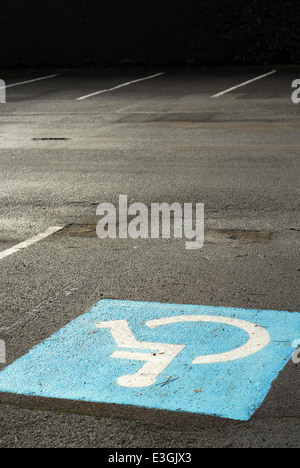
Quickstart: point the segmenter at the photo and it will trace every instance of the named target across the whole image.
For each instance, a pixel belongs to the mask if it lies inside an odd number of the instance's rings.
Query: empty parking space
[[[112,71],[89,73],[10,74],[2,77],[8,85],[21,84],[7,88],[7,103],[0,106],[1,224],[0,237],[1,299],[0,340],[5,340],[6,362],[0,363],[1,401],[13,415],[21,401],[24,407],[69,410],[71,400],[75,412],[86,411],[83,401],[93,402],[91,415],[106,414],[108,424],[115,424],[111,416],[120,416],[138,429],[141,423],[130,422],[130,407],[139,421],[153,422],[166,437],[170,427],[177,425],[177,439],[189,444],[188,417],[197,429],[207,423],[211,428],[211,440],[217,443],[220,423],[242,444],[244,427],[244,419],[253,431],[264,432],[270,443],[288,440],[299,420],[299,403],[293,388],[299,388],[299,370],[291,360],[293,352],[292,342],[299,338],[299,157],[299,109],[291,100],[291,85],[298,72],[294,70],[271,70],[263,68],[231,71],[171,70]],[[118,207],[119,195],[127,195],[128,205],[141,202],[150,213],[152,203],[205,204],[205,245],[199,250],[185,250],[185,239],[178,236],[146,238],[121,237],[101,239],[97,236],[97,205],[105,203]],[[216,362],[203,365],[192,362],[197,356],[227,354],[252,342],[254,326],[267,330],[272,340],[258,343],[257,355],[247,363],[226,361],[226,379]],[[76,367],[80,386],[69,380],[63,390],[61,383],[66,367],[73,367],[72,355],[81,356],[89,362]],[[153,380],[143,387],[118,385],[126,375],[142,375],[149,364]],[[226,321],[221,325],[215,320],[205,325],[190,320],[187,328],[184,317],[220,316]],[[166,345],[184,347],[168,361],[155,359]],[[235,377],[238,373],[247,377],[242,383],[247,398],[240,398]],[[176,324],[169,322],[148,328],[148,321],[181,317]],[[22,377],[29,370],[31,355],[35,362],[28,381]],[[275,434],[275,417],[286,425]],[[116,321],[122,322],[119,342],[114,328]],[[97,387],[97,374],[102,368],[101,392]],[[234,320],[250,323],[246,329],[236,326]],[[98,357],[96,373],[93,358],[87,358],[90,352]],[[54,355],[55,359],[45,374],[38,369],[47,367]],[[14,378],[18,374],[18,388],[14,396]],[[172,234],[177,218],[170,217]],[[189,397],[182,401],[185,389],[189,387]],[[55,382],[56,365],[62,373]],[[88,430],[90,422],[84,419],[84,431]],[[118,219],[117,234],[123,225]],[[136,309],[139,302],[143,303],[142,311]],[[135,216],[130,212],[126,224]],[[206,377],[211,385],[204,386]]]

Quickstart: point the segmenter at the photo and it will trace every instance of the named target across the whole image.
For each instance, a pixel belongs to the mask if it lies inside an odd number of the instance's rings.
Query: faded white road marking
[[[165,74],[165,72],[164,72],[149,76],[139,79],[121,84],[115,87],[99,91],[93,93],[76,99],[78,101],[90,98],[91,97],[101,94],[113,91],[142,81],[148,80],[161,76]]]
[[[1,260],[20,251],[25,249],[33,244],[42,240],[60,230],[64,228],[63,227],[59,227],[55,226],[57,227],[51,227],[47,229],[44,233],[37,234],[37,235],[9,249],[0,252],[0,260]]]
[[[4,86],[5,87],[0,87],[0,89],[13,87],[17,86],[31,83],[39,81],[48,79],[53,78],[57,76],[60,76],[60,74],[55,74],[47,76],[46,76],[30,80],[25,81],[12,84]]]
[[[269,76],[274,74],[277,73],[277,70],[273,70],[273,71],[257,77],[253,79],[242,83],[238,85],[221,92],[210,97],[215,98],[216,98],[224,95],[233,91],[237,89],[245,86]]]

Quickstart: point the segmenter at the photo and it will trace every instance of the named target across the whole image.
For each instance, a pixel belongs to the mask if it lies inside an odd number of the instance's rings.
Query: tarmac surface
[[[7,362],[0,369],[10,364],[103,299],[113,299],[299,312],[299,194],[300,106],[292,103],[292,82],[300,76],[300,70],[287,68],[218,97],[212,96],[271,71],[266,68],[242,69],[141,70],[69,71],[3,72],[0,78],[7,82],[6,104],[0,104],[1,223],[0,254],[54,226],[64,227],[60,231],[1,260],[1,300],[0,339],[5,341]],[[177,413],[133,407],[39,398],[1,393],[0,398],[0,448],[50,447],[119,448],[300,447],[300,365],[290,361],[273,384],[268,396],[249,421],[245,422],[187,413]],[[186,251],[183,239],[99,239],[96,234],[97,206],[104,201],[117,205],[120,194],[127,195],[130,203],[205,203],[205,240],[203,249]],[[22,84],[52,74],[58,76]],[[137,81],[163,72],[161,76]]]

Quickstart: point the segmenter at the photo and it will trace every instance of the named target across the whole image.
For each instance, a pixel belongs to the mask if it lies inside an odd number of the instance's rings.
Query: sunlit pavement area
[[[297,69],[283,68],[256,81],[251,80],[269,73],[271,68],[257,68],[203,69],[108,70],[96,72],[6,72],[0,78],[6,82],[6,104],[0,104],[1,225],[0,255],[52,227],[63,228],[41,240],[1,258],[1,309],[0,338],[6,345],[6,363],[0,364],[2,370],[89,310],[102,299],[229,308],[262,311],[280,311],[299,313],[299,192],[300,106],[292,102],[292,82],[300,77]],[[6,393],[0,394],[0,447],[175,447],[300,447],[299,365],[288,359],[262,403],[247,421],[186,412],[131,405],[121,405]],[[117,206],[120,194],[128,196],[129,203],[140,202],[149,207],[153,203],[205,203],[205,239],[202,250],[186,250],[184,239],[99,239],[96,234],[97,206],[103,202]]]

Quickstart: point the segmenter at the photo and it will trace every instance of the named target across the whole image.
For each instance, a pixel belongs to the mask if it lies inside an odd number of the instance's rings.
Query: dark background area
[[[241,65],[300,64],[300,7],[299,0],[149,0],[145,1],[123,0],[1,0],[0,33],[0,68],[60,67],[65,68],[94,68],[118,66],[172,66]]]

